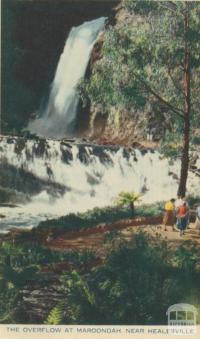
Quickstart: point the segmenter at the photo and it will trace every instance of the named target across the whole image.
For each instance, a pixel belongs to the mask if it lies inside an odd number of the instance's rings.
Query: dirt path
[[[46,244],[49,248],[62,251],[69,250],[84,250],[86,249],[91,250],[95,250],[100,256],[104,256],[105,252],[105,235],[109,233],[109,230],[103,228],[101,232],[93,230],[93,233],[89,234],[89,233],[83,231],[78,234],[77,233],[73,235],[66,233],[56,239],[54,239],[47,243]],[[163,226],[145,225],[144,227],[143,225],[135,226],[132,222],[123,221],[127,223],[122,227],[121,225],[121,231],[125,239],[130,240],[133,235],[136,234],[142,230],[142,231],[155,237],[159,236],[164,239],[168,240],[171,242],[180,243],[186,240],[192,240],[198,242],[200,246],[200,236],[195,228],[195,224],[193,223],[190,224],[189,229],[186,230],[185,235],[181,236],[180,235],[178,230],[174,231],[173,232],[172,227],[168,226],[165,232]]]

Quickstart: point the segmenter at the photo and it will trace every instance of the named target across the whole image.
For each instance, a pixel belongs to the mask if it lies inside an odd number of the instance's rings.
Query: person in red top
[[[189,209],[186,202],[184,202],[183,205],[179,206],[177,212],[177,217],[180,231],[180,235],[182,235],[184,234],[187,227],[188,222],[189,210]]]

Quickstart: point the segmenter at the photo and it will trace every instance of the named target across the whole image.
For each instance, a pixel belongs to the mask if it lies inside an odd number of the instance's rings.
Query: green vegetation
[[[9,263],[13,269],[19,270],[23,267],[28,267],[36,264],[39,268],[42,265],[50,264],[59,263],[67,261],[75,265],[85,262],[89,262],[96,259],[96,255],[91,251],[87,250],[79,251],[63,251],[65,252],[55,251],[51,250],[37,243],[33,243],[29,242],[23,244],[17,245],[13,245],[8,242],[6,242],[1,245],[0,251],[1,257],[4,258],[9,256]],[[4,260],[7,264],[8,259]]]
[[[200,293],[199,286],[200,272],[199,268],[200,252],[199,246],[188,242],[174,249],[166,241],[157,239],[156,241],[141,233],[133,238],[131,242],[120,241],[117,248],[112,249],[112,242],[109,254],[104,265],[93,269],[88,275],[82,275],[74,271],[69,274],[64,274],[62,278],[63,287],[65,290],[65,300],[51,311],[47,321],[48,324],[107,324],[126,325],[139,324],[143,325],[152,324],[166,324],[166,310],[170,305],[181,302],[191,303],[199,309],[200,305]]]
[[[196,135],[192,137],[192,144],[195,145],[200,145],[200,136]]]
[[[200,204],[200,196],[189,196],[188,198],[188,202],[190,207],[193,208]]]
[[[99,267],[99,257],[91,250],[73,251],[66,249],[59,251],[52,250],[34,241],[23,241],[23,236],[15,239],[11,242],[3,241],[0,248],[0,323],[15,323],[18,306],[22,290],[36,281],[42,281],[43,277],[55,272],[60,281],[59,285],[63,296],[52,309],[48,309],[49,315],[41,320],[49,324],[165,324],[165,311],[169,305],[178,302],[187,302],[200,307],[199,281],[200,277],[200,250],[197,244],[187,241],[178,247],[159,238],[153,238],[141,233],[128,242],[120,231],[115,230],[105,233],[104,242],[106,258]],[[101,222],[110,222],[129,217],[130,213],[129,207],[114,206],[102,209],[96,209],[81,214],[71,215],[55,220],[43,222],[38,229],[33,230],[40,233],[41,229],[47,234],[52,234],[53,237],[69,230],[93,227]],[[163,207],[163,203],[136,207],[136,215],[155,216],[161,214]],[[190,206],[199,202],[199,197],[189,197]],[[50,233],[47,231],[50,226]]]
[[[88,269],[89,266],[97,257],[95,253],[89,250],[60,252],[48,249],[38,244],[30,243],[15,245],[9,242],[3,242],[0,247],[0,323],[16,323],[15,315],[15,311],[17,307],[17,303],[20,297],[20,293],[24,286],[28,285],[33,281],[37,280],[37,277],[42,276],[42,267],[48,267],[49,272],[53,272],[56,268],[56,264],[66,263],[77,269],[84,271]]]
[[[122,3],[127,12],[127,18],[124,23],[109,27],[105,34],[102,52],[103,58],[96,62],[90,79],[81,86],[83,95],[89,98],[93,104],[102,105],[102,111],[109,112],[112,106],[122,110],[126,109],[133,114],[138,110],[148,112],[150,116],[153,111],[155,115],[154,125],[160,121],[160,128],[168,129],[172,136],[175,135],[174,144],[178,137],[181,141],[180,146],[176,151],[181,159],[181,169],[179,189],[180,194],[185,195],[189,161],[189,151],[190,129],[198,126],[200,121],[198,92],[200,84],[200,21],[199,14],[200,4],[196,2],[174,1],[144,1],[124,0]],[[174,148],[168,150],[167,146],[161,150],[167,150],[168,155],[174,156]],[[144,124],[148,127],[150,123],[148,119]]]
[[[170,158],[172,159],[176,159],[180,156],[181,150],[181,138],[180,134],[176,134],[168,132],[167,131],[164,140],[161,141],[160,146],[160,150],[165,156]]]
[[[60,302],[53,308],[48,316],[47,321],[46,319],[45,324],[50,325],[59,325],[63,323],[64,318],[67,306],[65,302]]]
[[[130,211],[129,207],[125,207],[113,206],[115,207],[95,208],[84,213],[70,214],[62,217],[58,219],[55,219],[43,221],[39,224],[38,229],[52,228],[55,234],[59,234],[65,231],[77,231],[81,229],[85,229],[96,226],[102,223],[111,223],[117,221],[121,219],[128,218],[130,217]],[[144,205],[136,207],[135,212],[135,216],[142,216],[146,217],[160,215],[163,209],[163,202],[148,205]]]
[[[14,323],[14,310],[19,294],[20,289],[21,289],[36,276],[39,268],[35,263],[28,265],[23,265],[23,263],[18,261],[13,264],[13,258],[18,258],[20,259],[23,254],[23,250],[21,247],[17,247],[9,243],[3,243],[0,248],[0,323]]]
[[[39,226],[29,233],[35,239],[28,242],[25,234],[13,236],[13,242],[3,241],[0,247],[0,323],[15,323],[15,315],[22,292],[36,281],[38,290],[44,276],[49,281],[49,276],[59,282],[64,297],[49,311],[49,315],[43,320],[46,324],[98,324],[129,325],[166,324],[166,309],[173,304],[183,302],[193,304],[198,308],[200,321],[200,246],[190,241],[185,241],[180,245],[140,233],[136,235],[128,242],[117,229],[106,233],[104,239],[105,251],[99,261],[97,255],[92,251],[70,251],[66,248],[62,251],[54,251],[35,242],[41,237],[40,242],[52,236],[51,244],[56,237],[64,232],[82,230],[128,218],[132,216],[148,217],[162,215],[164,203],[136,206],[140,196],[134,193],[121,192],[117,200],[117,206],[101,208],[95,208],[84,213],[70,214],[57,219],[42,221]],[[146,111],[145,119],[141,118],[144,131],[153,127],[155,122],[163,129],[163,137],[159,150],[172,159],[181,158],[181,169],[179,193],[185,195],[189,163],[189,144],[200,145],[200,136],[190,133],[196,128],[200,127],[199,95],[200,77],[200,4],[196,1],[146,1],[122,0],[121,7],[125,12],[125,20],[119,16],[115,25],[107,27],[103,38],[102,57],[94,64],[91,77],[80,84],[80,92],[84,100],[89,99],[92,105],[101,107],[97,110],[103,113],[126,111],[137,117]],[[30,113],[36,110],[52,79],[66,35],[66,21],[68,31],[72,25],[72,21],[66,19],[70,15],[74,21],[76,16],[65,10],[72,8],[58,5],[55,0],[55,6],[41,9],[39,2],[28,10],[27,5],[16,6],[22,1],[16,1],[6,7],[7,1],[3,1],[3,26],[4,30],[3,43],[7,47],[3,51],[3,79],[6,83],[2,95],[2,127],[4,132],[18,133],[30,120]],[[24,169],[17,169],[3,161],[0,167],[0,202],[28,201],[30,194],[37,194],[45,189],[49,194],[64,194],[66,187],[39,179]],[[46,140],[38,139],[37,146],[33,148],[34,154],[26,153],[27,158],[44,156],[46,151]],[[18,158],[25,146],[25,141],[19,138],[15,144],[15,153]],[[190,197],[188,200],[191,207],[200,202],[200,197]],[[93,2],[93,11],[99,15],[98,4]],[[30,40],[27,34],[27,22],[30,27]],[[52,44],[43,43],[49,40],[52,35]],[[51,55],[48,67],[46,55]],[[47,18],[44,22],[44,10]],[[154,113],[154,122],[150,120]]]
[[[133,217],[135,214],[135,203],[139,203],[141,200],[141,194],[133,192],[120,192],[118,198],[116,200],[117,205],[122,206],[129,206],[131,211],[131,216]]]
[[[123,193],[123,206],[120,204],[116,206],[110,206],[102,208],[95,208],[86,212],[82,213],[73,214],[73,213],[61,217],[57,219],[53,219],[40,222],[39,226],[36,229],[36,231],[44,230],[50,228],[53,232],[55,236],[60,234],[66,231],[77,231],[83,229],[87,229],[96,226],[100,224],[106,223],[106,224],[115,222],[119,220],[124,219],[130,218],[130,207],[126,205],[129,203],[129,199],[135,198],[138,202],[139,197],[137,194],[131,195],[133,194]],[[144,204],[135,207],[134,212],[134,216],[145,217],[151,217],[158,216],[162,214],[164,210],[164,202],[159,202],[152,204]],[[188,196],[188,202],[191,208],[199,203],[200,203],[200,196]],[[116,202],[119,202],[118,198]]]

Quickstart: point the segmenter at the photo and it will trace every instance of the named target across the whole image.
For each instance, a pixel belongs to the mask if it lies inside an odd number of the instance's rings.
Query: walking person
[[[175,206],[176,222],[176,226],[179,231],[180,229],[180,221],[178,215],[178,211],[180,207],[181,206],[182,206],[184,202],[181,196],[179,195],[178,195],[174,205]]]
[[[167,227],[165,226],[172,226],[173,231],[174,230],[175,216],[175,210],[174,205],[175,199],[172,198],[172,199],[167,202],[166,202],[165,206],[165,210],[163,220],[164,230],[167,231]]]
[[[180,236],[184,235],[188,224],[189,209],[186,202],[184,202],[183,205],[182,205],[178,208],[177,215],[178,222],[178,226],[180,230]]]
[[[178,214],[179,208],[184,205],[185,202],[188,212],[187,216],[187,220],[186,229],[189,225],[189,205],[184,196],[178,195],[174,205],[175,205],[176,221],[176,226],[180,231],[180,222]]]

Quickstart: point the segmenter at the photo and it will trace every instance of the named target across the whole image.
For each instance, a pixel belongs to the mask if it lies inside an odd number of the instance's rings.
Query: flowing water
[[[177,161],[171,164],[156,151],[148,151],[142,152],[136,149],[127,150],[119,147],[107,147],[103,146],[71,143],[54,140],[47,140],[39,141],[27,140],[21,147],[19,152],[19,140],[13,138],[9,142],[7,138],[2,138],[0,142],[0,149],[1,161],[11,165],[19,170],[21,169],[48,184],[56,184],[65,189],[54,194],[47,188],[42,189],[36,194],[30,194],[32,200],[24,206],[20,204],[17,208],[10,208],[6,207],[0,208],[0,214],[7,216],[3,219],[0,219],[1,225],[1,231],[13,226],[22,227],[20,226],[30,227],[35,226],[43,219],[57,217],[73,212],[83,212],[94,207],[101,207],[113,204],[114,200],[120,191],[126,191],[143,192],[142,203],[149,203],[165,200],[172,197],[176,197],[180,167],[180,162]],[[189,172],[188,185],[188,192],[196,194],[196,188],[200,183],[200,179],[193,173]]]
[[[142,203],[150,203],[165,200],[176,196],[180,166],[180,161],[171,164],[157,152],[148,151],[142,152],[136,149],[126,149],[118,147],[109,147],[77,143],[49,139],[28,140],[2,137],[0,141],[0,159],[5,171],[6,165],[12,184],[12,188],[27,194],[29,198],[23,206],[20,202],[16,208],[0,207],[1,222],[0,231],[5,231],[12,227],[34,227],[42,220],[61,216],[73,212],[82,212],[95,207],[101,207],[113,204],[116,197],[122,191],[131,191],[143,193]],[[58,138],[66,137],[66,135],[73,135],[78,103],[77,86],[80,80],[84,76],[93,47],[104,27],[105,18],[100,18],[75,27],[71,30],[60,58],[51,88],[48,104],[41,117],[29,123],[28,129],[33,132],[43,137]],[[189,173],[188,184],[189,193],[196,193],[196,189],[199,185],[199,178],[193,173]],[[7,182],[1,185],[6,186]]]
[[[74,129],[76,118],[77,108],[79,100],[77,93],[77,86],[82,78],[84,77],[93,47],[104,27],[105,21],[106,18],[103,17],[89,22],[86,22],[80,26],[72,28],[66,41],[63,53],[60,57],[54,79],[52,84],[48,103],[46,108],[42,115],[42,117],[30,122],[28,128],[31,132],[41,136],[61,138],[67,135],[69,136],[74,134]]]

